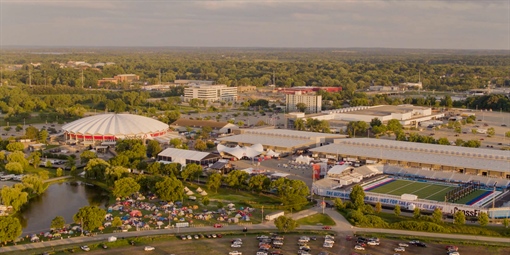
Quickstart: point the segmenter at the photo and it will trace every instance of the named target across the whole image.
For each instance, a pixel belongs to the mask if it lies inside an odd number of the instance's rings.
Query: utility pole
[[[29,86],[31,86],[31,71],[29,68]]]
[[[264,223],[264,207],[263,205],[261,210],[262,214],[261,223]]]
[[[326,213],[324,212],[325,208],[325,206],[324,197],[322,197],[322,205],[321,203],[322,209],[322,214]]]
[[[83,67],[81,70],[81,85],[83,89],[84,87],[84,80]]]

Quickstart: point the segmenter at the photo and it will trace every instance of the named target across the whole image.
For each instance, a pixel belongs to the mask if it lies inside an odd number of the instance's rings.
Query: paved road
[[[43,183],[46,183],[56,181],[67,179],[72,178],[72,176],[63,176],[61,177],[51,178],[43,181]]]

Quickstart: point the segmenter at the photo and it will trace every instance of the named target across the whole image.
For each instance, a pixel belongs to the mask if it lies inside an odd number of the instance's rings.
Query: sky
[[[0,46],[173,46],[196,47],[297,47],[314,48],[318,47],[337,48],[364,47],[444,49],[499,49],[510,50],[510,0],[323,0],[220,0],[216,1],[198,0],[114,0],[0,0]]]

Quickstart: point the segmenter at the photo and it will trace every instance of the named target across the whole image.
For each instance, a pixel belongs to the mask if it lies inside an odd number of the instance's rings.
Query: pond
[[[23,227],[23,234],[27,234],[44,232],[49,230],[51,222],[56,216],[61,216],[65,218],[66,225],[73,222],[73,216],[81,207],[89,205],[96,205],[104,208],[108,200],[108,195],[105,191],[98,187],[85,185],[84,183],[76,182],[64,182],[50,185],[44,194],[39,197],[30,200],[29,204],[23,211],[19,217]]]

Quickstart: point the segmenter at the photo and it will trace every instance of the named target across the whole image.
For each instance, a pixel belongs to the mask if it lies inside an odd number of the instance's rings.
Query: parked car
[[[367,244],[372,246],[376,246],[381,244],[380,243],[376,241],[368,241]]]
[[[231,244],[231,248],[241,248],[241,244],[236,243],[232,243],[234,244]]]
[[[449,251],[458,251],[458,247],[453,245],[448,245],[447,247],[446,245],[446,250]]]
[[[102,244],[101,247],[104,249],[108,249],[108,246],[106,244]]]
[[[80,248],[84,251],[90,251],[90,248],[86,245],[84,246],[80,246]]]
[[[451,251],[453,252],[449,252],[446,254],[451,255],[460,255],[460,253],[456,251]]]
[[[199,237],[196,233],[194,236],[194,240],[195,238],[196,240],[200,238]]]
[[[357,245],[353,248],[356,250],[365,250],[365,248],[363,246]]]
[[[405,248],[403,247],[398,247],[394,248],[394,251],[397,252],[404,252],[405,250]]]
[[[332,228],[329,226],[323,226],[322,229],[326,230],[330,230]]]
[[[213,227],[216,228],[221,228],[224,226],[221,224],[214,224]]]
[[[418,246],[421,247],[427,247],[427,245],[425,243],[419,242],[415,244]]]
[[[405,243],[399,243],[398,246],[401,247],[409,247],[409,245]]]
[[[236,251],[233,251],[229,252],[229,255],[242,255],[242,252]]]

